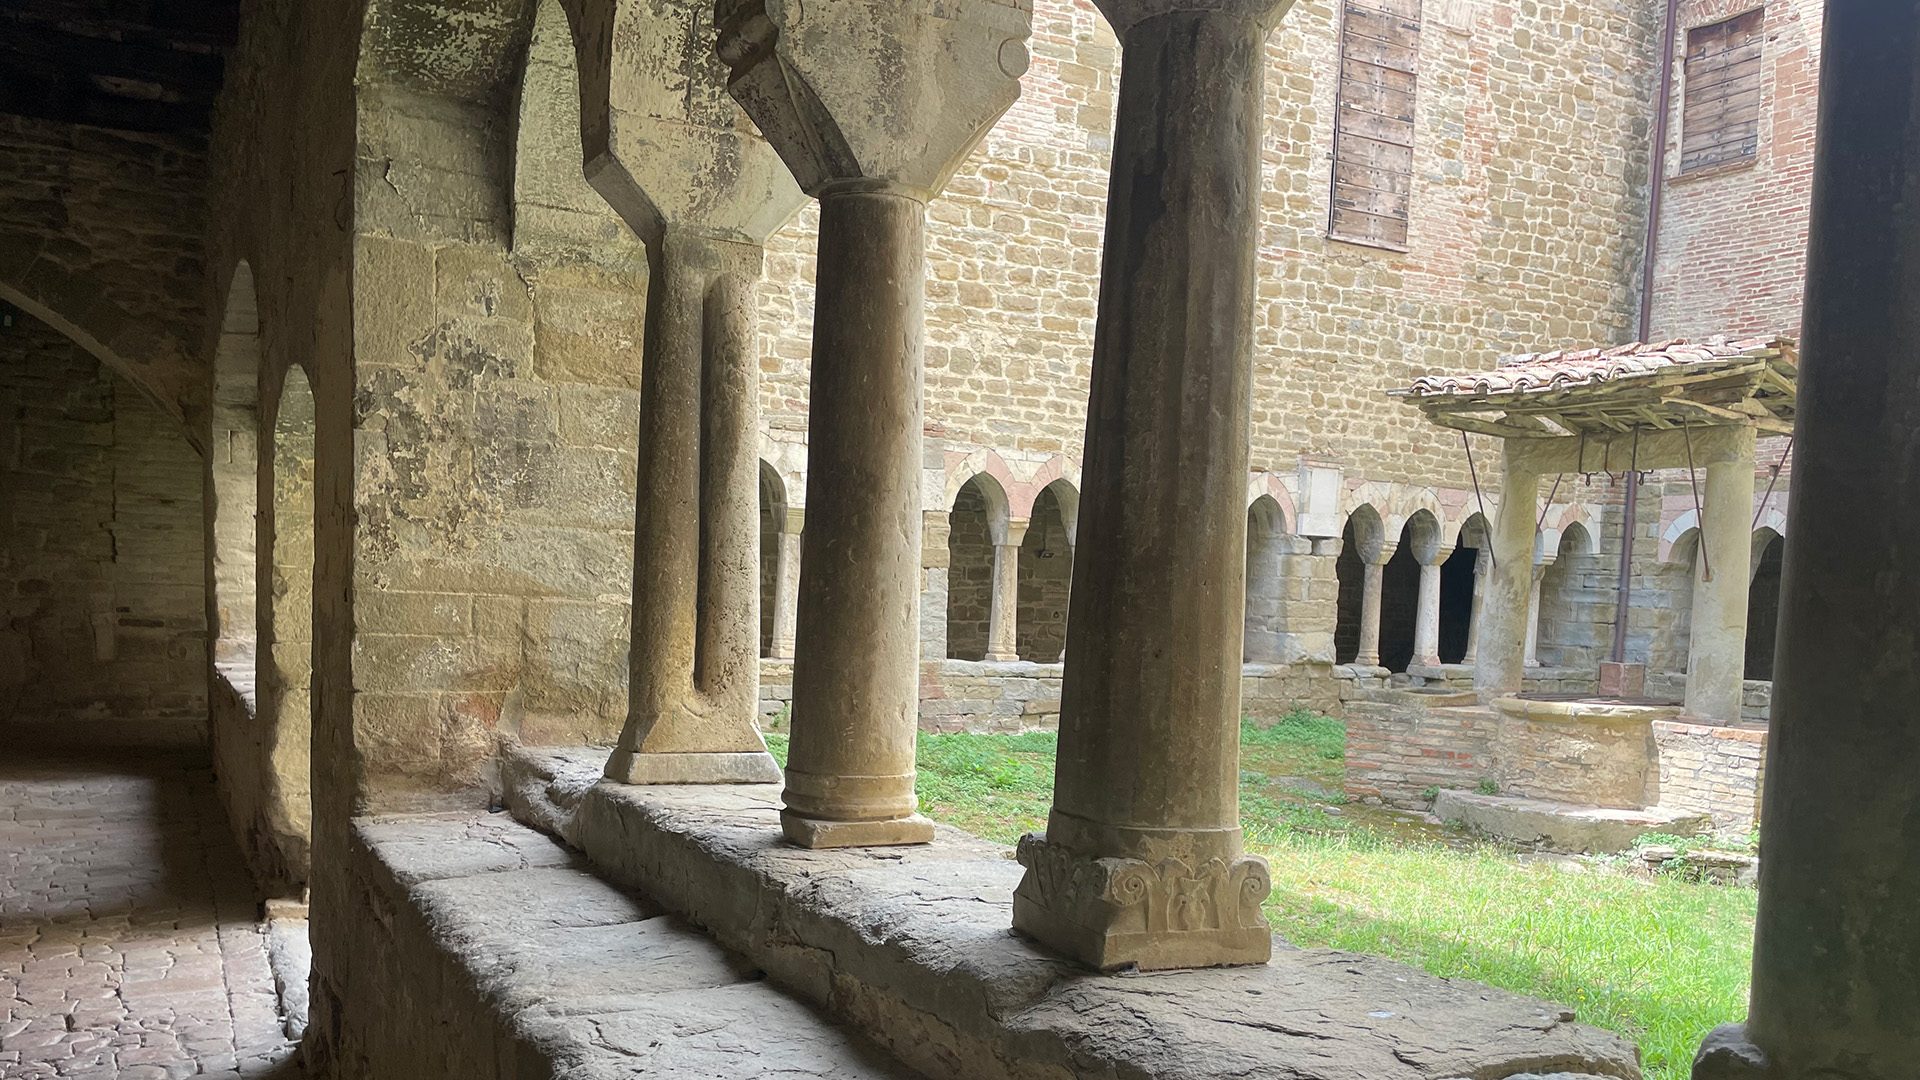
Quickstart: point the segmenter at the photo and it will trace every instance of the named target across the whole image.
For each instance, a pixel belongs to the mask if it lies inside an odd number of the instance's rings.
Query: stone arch
[[[206,512],[209,534],[207,549],[210,564],[208,624],[215,684],[211,689],[217,708],[231,702],[250,723],[256,709],[256,519],[259,492],[260,382],[261,350],[258,300],[251,265],[241,260],[230,277],[213,363]]]
[[[1582,669],[1599,664],[1604,645],[1610,647],[1612,621],[1608,593],[1586,587],[1586,581],[1598,570],[1596,546],[1587,528],[1578,521],[1567,522],[1558,539],[1555,558],[1542,571],[1536,654],[1542,665]]]
[[[18,273],[0,276],[0,299],[60,332],[136,388],[182,427],[191,446],[205,454],[205,435],[188,421],[201,412],[207,395],[201,384],[204,372],[190,350],[153,319],[140,317],[109,298],[89,274],[66,268],[44,252],[44,239],[0,228],[0,251],[23,253],[17,261],[10,259],[6,265],[19,267]]]
[[[537,0],[521,78],[513,158],[512,247],[516,251],[580,253],[637,262],[646,256],[637,236],[587,180],[582,140],[582,86],[572,23],[561,0]]]
[[[1745,647],[1745,679],[1771,681],[1774,675],[1774,658],[1781,594],[1781,578],[1786,538],[1772,528],[1763,526],[1753,533],[1753,576],[1750,584]]]
[[[989,474],[979,472],[962,483],[953,497],[949,514],[949,568],[947,624],[947,657],[955,659],[982,660],[988,650],[993,600],[995,546],[1005,542],[1009,529],[1009,509],[1004,487]]]
[[[258,576],[257,630],[260,644],[259,707],[263,773],[269,783],[265,814],[272,834],[258,846],[269,877],[284,888],[306,881],[311,830],[311,769],[314,533],[315,523],[315,402],[306,370],[296,364],[287,369],[265,426],[259,499],[258,554],[264,573]]]
[[[1476,511],[1466,517],[1456,531],[1453,551],[1441,566],[1439,655],[1443,663],[1465,663],[1472,650],[1472,636],[1476,629],[1477,593],[1481,585],[1483,551],[1489,547],[1490,527],[1483,514]]]
[[[1698,528],[1688,527],[1675,532],[1671,528],[1661,539],[1662,557],[1651,578],[1652,590],[1634,590],[1634,603],[1643,603],[1643,593],[1650,593],[1644,600],[1665,599],[1666,606],[1657,610],[1649,645],[1648,668],[1650,672],[1683,673],[1687,670],[1693,592],[1699,536]]]
[[[774,655],[773,649],[779,585],[779,564],[781,537],[787,510],[785,485],[778,471],[763,458],[759,465],[760,595],[759,655],[764,658]]]
[[[1020,659],[1040,663],[1058,662],[1065,645],[1067,611],[1075,546],[1068,520],[1077,513],[1077,493],[1066,480],[1057,480],[1043,488],[1034,501],[1029,522],[1019,550],[1016,648]],[[1072,501],[1073,515],[1068,511],[1067,502]]]
[[[1421,564],[1438,551],[1440,533],[1438,521],[1432,511],[1422,508],[1409,515],[1402,526],[1395,548],[1382,571],[1381,596],[1380,664],[1393,672],[1404,672],[1410,666],[1414,656]]]
[[[1243,660],[1250,663],[1279,663],[1281,658],[1280,635],[1283,629],[1283,597],[1282,570],[1288,524],[1284,510],[1274,497],[1263,493],[1249,506],[1246,548],[1246,588]]]
[[[1662,530],[1657,549],[1659,561],[1663,563],[1680,562],[1690,563],[1693,556],[1692,548],[1683,548],[1681,540],[1698,532],[1698,512],[1693,510],[1688,510],[1678,516]]]
[[[1358,652],[1365,564],[1378,558],[1384,544],[1384,524],[1379,513],[1371,504],[1363,503],[1349,513],[1342,535],[1342,544],[1335,566],[1338,588],[1335,634],[1335,663],[1352,663]]]

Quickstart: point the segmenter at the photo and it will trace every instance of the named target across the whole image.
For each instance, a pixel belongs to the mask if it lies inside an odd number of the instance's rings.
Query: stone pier
[[[1087,430],[1077,561],[1074,568],[1055,792],[1047,832],[1023,837],[1017,855],[1027,871],[1014,897],[1014,928],[1095,968],[1165,968],[1265,962],[1272,938],[1260,906],[1270,888],[1265,860],[1245,855],[1238,819],[1240,667],[1243,629],[1252,306],[1265,39],[1285,6],[1276,0],[1198,3],[1161,0],[1101,0],[1100,7],[1122,41],[1123,56]]]
[[[1523,682],[1534,579],[1533,564],[1537,524],[1536,516],[1540,473],[1525,460],[1524,452],[1514,439],[1504,443],[1502,496],[1488,540],[1489,571],[1486,576],[1486,595],[1480,606],[1475,651],[1475,688],[1486,700],[1520,691]]]
[[[1920,1057],[1920,831],[1920,727],[1914,721],[1920,676],[1920,500],[1911,497],[1920,429],[1920,208],[1912,194],[1920,176],[1920,7],[1859,0],[1833,0],[1827,5],[1808,258],[1793,486],[1766,766],[1759,905],[1749,1019],[1712,1032],[1695,1062],[1695,1080],[1889,1080],[1913,1076]],[[1740,565],[1730,561],[1718,574],[1745,582]]]
[[[725,90],[725,69],[713,55],[710,8],[697,0],[653,4],[644,17],[610,0],[572,0],[583,95],[583,151],[588,179],[647,245],[650,272],[645,326],[627,722],[605,771],[610,779],[632,783],[766,782],[780,775],[757,730],[759,610],[758,393],[754,295],[766,238],[798,210],[804,199],[768,145],[734,118]]]
[[[1031,10],[991,3],[933,9],[881,4],[768,4],[723,0],[719,52],[731,69],[729,89],[777,151],[802,188],[820,202],[810,400],[808,528],[804,535],[797,618],[791,736],[782,821],[787,839],[807,847],[916,843],[932,839],[932,824],[915,813],[914,760],[919,681],[918,644],[922,525],[922,364],[926,205],[995,120],[1018,98]]]

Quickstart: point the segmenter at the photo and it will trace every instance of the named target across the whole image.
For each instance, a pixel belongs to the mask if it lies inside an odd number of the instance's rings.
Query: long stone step
[[[502,814],[474,813],[388,816],[357,822],[351,872],[369,886],[351,950],[346,1032],[323,1052],[371,1077],[458,1077],[462,1080],[610,1080],[621,1077],[751,1080],[758,1078],[904,1078],[916,1075],[863,1038],[767,982],[754,967],[651,903],[595,877],[576,853]]]

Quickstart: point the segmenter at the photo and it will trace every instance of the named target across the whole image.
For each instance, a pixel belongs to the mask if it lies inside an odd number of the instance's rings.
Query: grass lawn
[[[1300,712],[1270,727],[1243,725],[1241,805],[1248,847],[1270,859],[1273,885],[1266,912],[1276,932],[1297,944],[1363,951],[1399,959],[1441,976],[1469,978],[1567,1004],[1584,1020],[1622,1032],[1643,1047],[1649,1080],[1685,1080],[1697,1042],[1713,1025],[1744,1017],[1756,899],[1754,890],[1659,877],[1649,882],[1609,870],[1519,857],[1513,850],[1478,842],[1397,815],[1344,804],[1343,730],[1339,721]],[[922,735],[918,746],[919,792],[924,813],[987,838],[1011,844],[1022,833],[1043,828],[1051,796],[1055,735],[1031,733],[1019,735]],[[784,761],[785,737],[768,736],[772,750]]]

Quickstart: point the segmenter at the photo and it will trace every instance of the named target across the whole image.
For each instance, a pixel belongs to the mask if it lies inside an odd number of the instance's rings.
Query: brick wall
[[[978,488],[971,484],[962,489],[950,514],[946,628],[947,657],[965,660],[982,660],[989,645],[995,551],[989,529],[987,503]]]
[[[200,723],[206,712],[205,602],[201,504],[202,464],[174,421],[146,397],[52,328],[26,316],[0,332],[0,511],[6,572],[0,586],[7,617],[0,631],[0,704],[11,717],[32,720],[180,719]]]
[[[1021,659],[1039,663],[1052,663],[1060,660],[1065,641],[1066,616],[1074,548],[1069,541],[1056,496],[1050,489],[1039,497],[1018,555],[1017,651]]]
[[[1652,325],[1654,339],[1725,332],[1739,334],[1798,333],[1810,197],[1824,0],[1774,0],[1766,5],[1763,28],[1760,136],[1754,159],[1683,175],[1679,150],[1686,88],[1680,69],[1688,30],[1754,9],[1753,0],[1682,0],[1673,46],[1676,50],[1675,79],[1666,165],[1666,186],[1658,240]]]
[[[1711,726],[1664,721],[1654,724],[1654,734],[1659,754],[1659,806],[1709,814],[1721,832],[1742,836],[1759,822],[1767,733],[1763,728]]]

